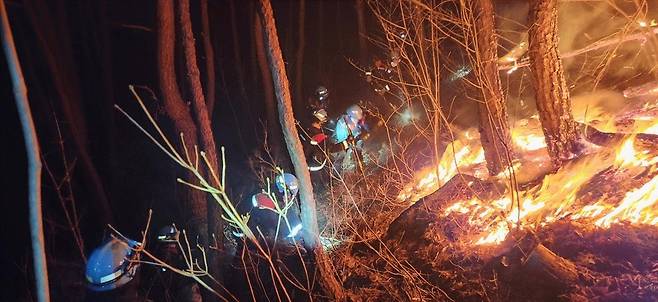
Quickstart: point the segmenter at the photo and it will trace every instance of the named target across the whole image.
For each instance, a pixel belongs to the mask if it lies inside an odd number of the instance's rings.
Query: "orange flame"
[[[465,218],[471,230],[475,230],[476,234],[468,239],[472,244],[481,245],[496,244],[505,240],[511,228],[517,225],[524,227],[535,225],[543,226],[560,219],[578,220],[596,227],[607,228],[616,223],[625,222],[643,224],[658,225],[658,156],[651,153],[658,150],[648,150],[637,147],[635,136],[630,136],[615,148],[602,150],[567,164],[554,174],[547,175],[539,185],[518,193],[519,202],[512,201],[510,192],[495,201],[484,201],[476,199],[455,201],[443,210],[442,217],[461,216]],[[457,173],[484,161],[483,151],[478,139],[470,135],[466,135],[451,143],[441,159],[438,168],[430,168],[423,171],[397,196],[401,200],[416,200],[435,191]],[[583,205],[581,189],[593,181],[595,176],[602,174],[605,177],[617,177],[621,179],[639,175],[647,175],[651,179],[637,188],[630,188],[625,194],[618,197],[604,195]],[[520,125],[523,129],[512,128],[512,139],[518,149],[529,152],[546,148],[541,129],[528,129],[528,122]],[[641,132],[658,131],[658,122]],[[518,165],[514,165],[514,170],[518,173],[522,172]]]

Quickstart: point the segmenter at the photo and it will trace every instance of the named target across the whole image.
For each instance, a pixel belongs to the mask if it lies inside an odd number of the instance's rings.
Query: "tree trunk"
[[[57,92],[63,113],[74,142],[81,165],[86,177],[83,177],[90,191],[95,196],[96,201],[93,205],[96,209],[95,216],[100,225],[113,224],[112,210],[101,178],[89,154],[87,138],[86,122],[82,113],[83,106],[81,100],[77,70],[73,59],[70,39],[66,28],[60,28],[66,24],[65,20],[53,21],[53,15],[57,12],[52,12],[46,4],[36,1],[24,1],[27,14],[34,29],[41,49],[43,50],[46,62],[51,73],[54,87]],[[58,7],[58,11],[64,8]]]
[[[201,0],[200,6],[202,29],[201,35],[203,43],[205,59],[205,68],[206,76],[205,80],[206,84],[205,89],[206,93],[205,95],[206,105],[209,117],[212,121],[213,110],[214,110],[216,86],[216,79],[214,61],[214,53],[211,41],[210,27],[209,25],[208,0]]]
[[[258,63],[261,75],[264,93],[265,107],[267,123],[268,142],[274,153],[274,157],[277,158],[281,155],[281,130],[276,115],[276,104],[274,98],[274,93],[272,79],[267,62],[267,58],[265,52],[263,30],[259,14],[255,14],[254,22],[254,39]]]
[[[509,166],[510,160],[509,156],[510,134],[506,107],[501,86],[497,62],[497,51],[498,43],[495,28],[494,8],[491,0],[475,0],[471,10],[475,17],[476,44],[477,74],[482,93],[483,99],[478,105],[480,137],[490,175],[497,175]]]
[[[570,97],[558,51],[557,12],[558,0],[532,0],[529,16],[529,55],[538,111],[549,152],[554,169],[558,169],[565,160],[572,158],[577,154],[580,148],[580,135],[572,115]]]
[[[186,86],[192,98],[193,111],[199,128],[202,145],[201,150],[205,152],[206,156],[211,167],[216,173],[220,173],[217,152],[210,121],[209,113],[204,96],[200,78],[200,72],[197,65],[196,50],[190,14],[190,4],[189,0],[180,0],[179,5],[179,21],[181,32],[181,39],[184,56],[184,70]],[[213,238],[217,238],[217,246],[223,253],[223,224],[221,218],[221,208],[213,199],[207,198],[207,211],[205,214],[207,218],[207,233],[201,237],[205,237],[203,244],[206,250],[210,251],[209,247]],[[216,278],[220,278],[219,266],[220,262],[217,253],[208,252],[208,268],[210,273]],[[203,172],[211,181],[217,188],[220,184],[212,180],[210,169]],[[205,300],[215,300],[217,298],[204,291]]]
[[[316,208],[310,175],[300,140],[298,134],[293,113],[289,84],[279,43],[272,8],[269,0],[260,0],[259,10],[261,14],[267,48],[267,55],[270,66],[277,98],[279,116],[287,148],[293,164],[295,173],[300,182],[299,189],[301,204],[301,218],[303,226],[303,237],[305,246],[314,252],[320,273],[321,285],[327,293],[335,300],[344,300],[344,295],[342,287],[337,281],[326,255],[319,240],[319,233],[316,214]]]
[[[295,87],[295,95],[296,101],[294,102],[298,104],[298,109],[304,108],[303,85],[303,64],[304,60],[305,40],[305,0],[299,0],[299,22],[298,26],[299,32],[295,66],[296,70],[295,81],[294,85]]]
[[[38,139],[27,96],[27,90],[15,46],[4,2],[0,0],[0,17],[3,48],[11,78],[14,97],[23,133],[27,160],[28,192],[30,233],[32,249],[33,267],[35,278],[37,298],[38,302],[45,302],[50,301],[50,294],[43,228],[41,190],[41,170],[42,166]]]
[[[198,145],[197,134],[197,130],[191,115],[190,110],[182,98],[180,92],[176,79],[174,60],[175,42],[174,17],[174,5],[173,0],[157,0],[157,48],[158,76],[160,89],[166,113],[172,120],[177,133],[183,133],[187,145],[192,149],[194,145]],[[207,209],[206,194],[198,190],[189,188],[188,191],[189,195],[185,198],[186,202],[185,207],[190,211],[187,224],[192,227],[194,232],[204,238],[208,232],[207,223]],[[193,177],[189,173],[187,177]]]
[[[235,0],[229,0],[230,21],[232,33],[234,62],[231,64],[235,66],[238,77],[238,86],[240,91],[240,95],[242,96],[244,101],[247,101],[246,88],[245,90],[244,81],[245,77],[244,76],[242,60],[240,49],[240,44],[237,24],[236,23],[236,15]]]
[[[366,25],[364,11],[364,0],[356,0],[355,8],[357,15],[358,36],[359,48],[359,58],[361,64],[367,64],[367,52],[366,29]]]

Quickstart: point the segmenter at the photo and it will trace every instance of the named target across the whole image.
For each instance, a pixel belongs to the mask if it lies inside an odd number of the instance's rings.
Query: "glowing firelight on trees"
[[[658,225],[658,154],[639,143],[635,134],[624,139],[614,147],[600,150],[588,157],[571,162],[553,174],[546,176],[538,185],[518,192],[513,202],[510,192],[495,200],[480,200],[476,198],[455,201],[445,207],[440,214],[441,217],[463,217],[471,231],[466,240],[476,245],[486,245],[497,244],[503,241],[514,227],[526,228],[537,225],[541,226],[563,219],[568,219],[601,228],[607,228],[616,223],[625,223]],[[471,129],[457,136],[456,140],[450,143],[442,157],[437,169],[429,167],[419,172],[414,181],[405,187],[397,197],[401,200],[415,201],[435,191],[458,173],[470,174],[483,179],[487,178],[487,173],[482,173],[484,159],[476,130]],[[583,203],[580,190],[595,178],[597,174],[605,173],[609,170],[613,171],[611,175],[622,178],[631,178],[642,174],[651,178],[647,182],[626,188],[626,193],[615,197],[604,194],[595,200]],[[513,141],[516,151],[530,153],[547,148],[540,130],[529,126],[529,121],[521,121],[511,129]],[[652,133],[658,128],[658,122],[652,121],[656,123],[637,132]],[[519,165],[514,165],[514,171],[519,170]]]

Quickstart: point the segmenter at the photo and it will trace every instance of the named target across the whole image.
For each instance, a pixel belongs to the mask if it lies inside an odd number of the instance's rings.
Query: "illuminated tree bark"
[[[530,66],[533,77],[537,108],[551,159],[554,169],[559,168],[565,160],[572,158],[578,153],[580,146],[580,140],[581,136],[577,130],[577,124],[573,118],[569,93],[564,75],[562,64],[558,51],[557,12],[558,0],[532,0],[529,16],[529,48]]]
[[[166,113],[173,122],[177,132],[183,134],[187,145],[191,147],[198,144],[197,133],[197,129],[191,114],[190,109],[182,99],[176,79],[174,60],[175,29],[174,28],[174,4],[173,0],[157,0],[157,50],[158,76],[160,89]],[[185,199],[185,207],[190,211],[188,224],[205,240],[208,232],[207,221],[207,205],[205,193],[194,189],[188,189],[189,196]]]
[[[37,302],[50,302],[50,294],[43,228],[41,191],[41,173],[42,167],[39,144],[34,123],[27,96],[27,90],[15,46],[4,2],[0,0],[0,15],[2,44],[11,78],[14,97],[23,133],[27,160],[29,222],[33,263],[33,268],[36,286]]]
[[[477,63],[477,72],[483,98],[482,102],[478,103],[479,123],[479,129],[481,141],[484,151],[488,169],[491,175],[496,175],[509,166],[510,161],[508,149],[510,145],[510,133],[507,112],[500,81],[497,60],[497,51],[498,43],[495,28],[494,8],[491,0],[474,0],[472,8],[472,12],[476,14],[475,19]]]
[[[201,141],[201,149],[205,154],[211,167],[216,171],[220,171],[217,149],[215,143],[210,118],[210,113],[207,108],[200,77],[200,73],[197,63],[196,50],[190,14],[190,0],[179,0],[179,21],[181,33],[181,40],[183,51],[186,88],[187,88],[192,98],[192,106],[199,132]],[[223,223],[221,217],[221,209],[217,203],[211,199],[206,199],[207,204],[207,212],[205,213],[207,221],[207,233],[202,235],[205,239],[203,243],[207,251],[211,245],[214,237],[217,241],[217,247],[223,251]],[[216,252],[208,253],[208,266],[209,272],[217,278],[220,278],[220,272],[218,271],[220,260]],[[205,300],[217,300],[214,296],[205,291]],[[203,171],[207,176],[211,175],[210,170]],[[214,183],[215,186],[219,186],[219,183]],[[214,86],[214,82],[209,84]],[[205,194],[206,198],[209,196]]]
[[[320,275],[321,281],[320,283],[326,293],[330,295],[333,300],[341,301],[345,299],[342,287],[338,282],[332,268],[319,240],[319,234],[314,196],[310,175],[302,147],[296,127],[292,106],[289,84],[280,47],[272,8],[269,0],[260,0],[259,10],[262,18],[267,55],[270,66],[277,98],[278,111],[286,145],[293,164],[295,173],[299,181],[299,191],[301,202],[301,218],[303,226],[302,232],[305,246],[313,252]]]

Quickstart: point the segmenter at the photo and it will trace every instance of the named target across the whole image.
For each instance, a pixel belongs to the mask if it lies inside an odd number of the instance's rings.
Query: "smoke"
[[[625,112],[629,104],[625,99],[621,93],[614,91],[601,89],[594,92],[581,94],[572,96],[571,100],[574,119],[581,122],[598,121],[604,121],[611,120],[621,112]]]
[[[558,10],[559,51],[564,58],[563,63],[570,86],[574,89],[593,89],[595,80],[602,80],[604,86],[623,86],[614,88],[624,89],[624,86],[635,85],[648,80],[642,77],[656,67],[656,51],[658,51],[658,40],[651,34],[646,35],[646,39],[637,34],[651,30],[651,20],[658,19],[658,6],[654,3],[644,7],[641,1],[561,1]],[[527,1],[497,1],[496,5],[497,21],[497,29],[500,36],[499,56],[503,55],[522,41],[523,33],[527,32],[527,19],[529,7]],[[574,55],[585,49],[591,48],[603,42],[610,42],[606,46]],[[606,76],[599,79],[597,75],[601,72]],[[614,50],[615,56],[605,56]],[[625,42],[617,43],[620,39]],[[609,64],[605,64],[609,58]]]
[[[655,36],[648,33],[653,29],[651,20],[658,19],[658,2],[654,1],[647,6],[643,6],[641,1],[561,1],[558,10],[559,52],[563,57],[563,66],[572,98],[573,115],[576,120],[582,121],[605,120],[629,108],[621,92],[625,89],[654,80],[651,73],[656,68],[658,43]],[[499,56],[503,56],[521,42],[528,27],[527,21],[529,9],[528,1],[496,1],[497,29],[500,39]],[[513,120],[528,117],[536,113],[533,90],[529,80],[529,69],[525,68],[518,71],[509,76],[501,75],[508,99],[509,112]],[[593,47],[605,43],[605,47]],[[613,49],[615,55],[611,56]]]

